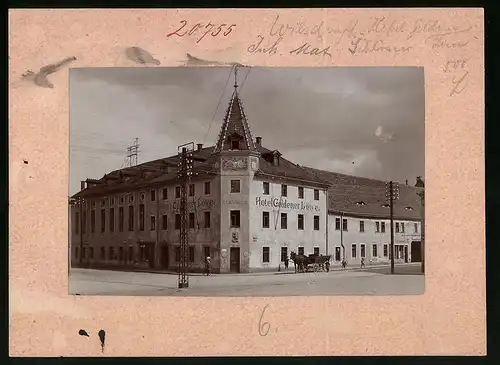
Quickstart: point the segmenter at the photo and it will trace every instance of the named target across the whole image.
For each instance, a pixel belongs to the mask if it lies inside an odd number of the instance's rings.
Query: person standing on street
[[[285,270],[288,270],[289,259],[288,256],[286,256],[284,262]]]

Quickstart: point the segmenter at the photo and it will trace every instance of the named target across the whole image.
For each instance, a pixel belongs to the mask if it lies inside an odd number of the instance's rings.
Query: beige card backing
[[[485,295],[484,116],[483,9],[427,9],[323,9],[101,10],[11,10],[9,16],[9,152],[10,156],[9,217],[10,354],[14,356],[200,356],[235,355],[379,355],[484,354],[486,350]],[[425,131],[426,225],[426,294],[419,296],[372,297],[190,298],[151,297],[89,297],[68,295],[68,215],[69,139],[68,66],[48,76],[54,88],[42,88],[20,77],[29,69],[34,71],[72,56],[77,58],[69,67],[140,67],[125,56],[126,48],[138,45],[153,55],[164,66],[186,66],[186,52],[201,59],[255,66],[325,67],[346,66],[416,66],[425,67],[426,112]],[[100,328],[106,330],[106,345],[103,353],[97,335]],[[215,32],[220,24],[233,25],[230,32]],[[91,337],[78,336],[79,329],[85,329]],[[172,35],[185,22],[184,29]],[[204,29],[213,29],[206,36]]]

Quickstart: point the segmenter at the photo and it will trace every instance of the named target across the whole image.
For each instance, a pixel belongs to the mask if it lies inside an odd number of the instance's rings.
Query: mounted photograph
[[[234,66],[214,67],[71,68],[69,73],[70,123],[70,176],[68,198],[69,228],[68,254],[69,294],[76,295],[171,296],[229,296],[417,295],[425,292],[424,138],[425,106],[424,68],[412,67],[270,68]]]

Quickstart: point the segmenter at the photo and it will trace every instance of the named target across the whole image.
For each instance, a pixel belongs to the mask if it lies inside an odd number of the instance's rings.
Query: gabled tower
[[[251,133],[243,108],[238,92],[237,75],[237,69],[235,66],[235,79],[234,90],[228,107],[226,111],[223,123],[214,149],[214,153],[225,151],[234,151],[239,150],[256,151],[256,146]]]
[[[216,258],[221,272],[249,272],[251,232],[252,191],[254,174],[259,169],[259,153],[248,124],[238,92],[237,76],[238,72],[235,67],[235,81],[234,88],[213,153],[216,157],[216,166],[219,172],[220,190],[220,257]]]

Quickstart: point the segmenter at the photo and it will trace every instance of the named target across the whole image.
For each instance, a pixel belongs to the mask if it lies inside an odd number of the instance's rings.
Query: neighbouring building
[[[350,263],[387,261],[390,256],[390,230],[389,209],[385,199],[386,182],[325,171],[298,165],[284,158],[278,150],[264,147],[262,138],[252,136],[236,86],[235,87],[216,144],[207,148],[200,144],[193,150],[193,176],[188,187],[189,260],[191,271],[202,271],[206,256],[211,256],[215,272],[248,272],[266,269],[276,270],[291,253],[331,255],[333,264],[344,258]],[[181,224],[179,210],[181,190],[177,176],[179,157],[177,155],[110,172],[99,179],[88,179],[81,184],[81,190],[70,199],[71,261],[73,266],[109,268],[143,268],[175,270],[180,259],[179,233]],[[395,261],[418,261],[422,260],[421,239],[422,202],[419,195],[423,189],[423,182],[419,176],[418,187],[405,185],[399,186],[399,198],[394,205]]]

